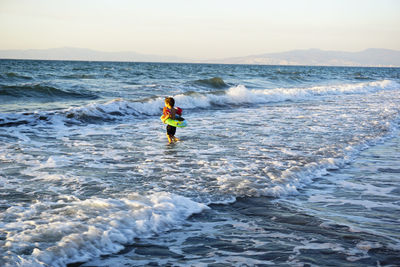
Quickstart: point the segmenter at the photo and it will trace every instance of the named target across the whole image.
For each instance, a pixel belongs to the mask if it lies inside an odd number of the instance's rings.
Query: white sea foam
[[[7,255],[2,253],[8,264],[14,264],[18,266],[64,266],[68,263],[87,260],[104,254],[115,253],[122,249],[124,245],[132,243],[134,238],[147,237],[178,226],[190,215],[200,212],[208,207],[190,200],[187,198],[169,193],[157,193],[147,196],[140,196],[134,193],[124,199],[110,199],[92,198],[80,201],[75,198],[69,199],[61,197],[58,202],[39,202],[27,207],[13,206],[1,214],[1,228],[6,234],[6,239],[0,241],[1,247],[9,251]]]
[[[378,170],[355,171],[359,180],[349,180],[341,174],[348,163],[364,149],[390,135],[398,135],[400,88],[398,81],[383,80],[374,82],[335,84],[314,86],[321,83],[310,80],[299,83],[276,82],[277,86],[291,86],[286,88],[261,89],[265,82],[271,87],[271,80],[258,77],[254,84],[250,76],[248,82],[259,89],[252,89],[243,85],[231,86],[213,86],[190,92],[192,84],[154,79],[158,88],[145,88],[144,84],[152,80],[140,80],[137,85],[124,87],[124,81],[120,80],[114,84],[123,88],[110,88],[98,82],[84,84],[99,94],[100,98],[82,101],[28,106],[20,104],[9,113],[0,114],[0,194],[5,198],[0,200],[0,229],[0,265],[9,264],[26,266],[57,265],[62,266],[69,262],[81,261],[117,251],[137,237],[146,237],[158,232],[185,243],[187,237],[194,236],[190,230],[181,235],[167,229],[179,227],[187,216],[204,208],[204,203],[229,203],[241,197],[266,195],[276,197],[301,193],[301,195],[275,200],[285,207],[292,199],[298,212],[313,215],[311,219],[318,218],[336,221],[330,229],[334,232],[339,224],[349,225],[342,231],[368,232],[358,236],[369,243],[338,241],[333,234],[327,239],[316,241],[321,234],[302,236],[301,228],[296,234],[299,238],[278,236],[283,222],[276,213],[270,213],[277,226],[274,230],[265,228],[268,233],[276,233],[277,238],[291,239],[288,249],[300,253],[314,247],[342,254],[353,247],[355,252],[347,253],[349,261],[358,261],[371,248],[382,242],[384,249],[399,244],[395,235],[397,219],[394,215],[398,210],[395,165],[388,164],[389,159],[397,164],[395,154],[384,161],[382,180],[374,177],[375,183],[366,181],[365,175]],[[166,146],[165,127],[158,118],[164,104],[163,94],[170,94],[175,97],[177,106],[182,107],[190,126],[176,132],[182,141],[172,146]],[[240,222],[247,222],[236,229],[257,232],[257,221],[244,220],[240,213],[234,212]],[[216,222],[202,233],[216,233],[222,229]],[[179,246],[167,248],[172,252],[187,256],[185,248]],[[388,150],[376,151],[379,163]],[[271,245],[262,240],[260,253]],[[396,72],[389,71],[383,77],[396,77]],[[229,239],[240,244],[240,235]],[[177,84],[179,89],[170,89],[172,84]],[[146,196],[131,195],[133,191]],[[389,247],[383,238],[389,237]],[[370,241],[371,234],[379,237]],[[124,97],[109,101],[110,97]],[[202,216],[199,221],[206,220],[208,216]],[[161,264],[172,264],[165,259]],[[321,81],[326,73],[316,80]],[[156,261],[151,259],[144,264]]]
[[[280,88],[260,90],[253,89],[249,89],[242,85],[235,86],[230,88],[221,94],[180,94],[174,96],[177,104],[184,109],[189,109],[208,108],[214,105],[227,105],[254,104],[276,102],[305,100],[323,96],[350,94],[363,94],[376,92],[380,90],[391,90],[399,88],[399,84],[393,81],[383,80],[382,81],[351,84],[331,85],[306,88]],[[95,104],[82,108],[73,108],[68,111],[79,115],[84,114],[88,116],[99,117],[112,117],[117,116],[114,114],[123,115],[133,115],[137,116],[144,115],[159,115],[164,104],[163,98],[157,98],[146,102],[132,102],[121,99],[117,99],[103,104]]]
[[[311,87],[309,88],[280,88],[260,90],[256,89],[249,89],[242,85],[232,87],[225,91],[224,94],[209,94],[203,95],[199,94],[189,95],[175,95],[176,102],[182,107],[191,109],[198,108],[205,108],[214,105],[222,105],[252,103],[256,104],[261,103],[279,102],[291,100],[292,101],[312,99],[317,97],[334,95],[374,93],[380,90],[389,90],[398,89],[400,85],[396,82],[388,80],[381,80],[383,81],[352,84],[331,85]],[[150,113],[146,113],[148,109],[147,105],[143,106],[146,109],[138,111],[141,113],[153,115],[160,100],[158,99],[147,103],[152,107]]]
[[[268,168],[265,168],[263,176],[255,176],[247,174],[245,171],[239,175],[232,175],[239,170],[230,170],[226,175],[222,175],[217,178],[218,184],[221,190],[225,192],[229,192],[237,196],[267,196],[278,197],[286,195],[294,195],[298,193],[298,188],[302,188],[306,184],[310,183],[313,179],[321,177],[327,174],[328,170],[340,168],[344,163],[344,161],[340,159],[328,158],[320,161],[307,164],[301,168],[296,166],[285,170],[276,174],[268,171]],[[269,167],[275,166],[271,162]],[[249,173],[251,173],[250,167],[248,169]],[[258,169],[255,165],[253,169]],[[276,166],[280,165],[279,161]]]
[[[364,94],[377,92],[381,90],[389,90],[398,89],[400,86],[397,82],[388,80],[382,80],[382,81],[321,86],[317,86],[306,88],[280,88],[260,90],[258,89],[249,89],[242,85],[232,87],[225,91],[218,94],[211,93],[205,94],[196,93],[188,94],[179,94],[174,96],[177,105],[185,109],[196,109],[207,108],[217,105],[231,105],[252,104],[269,103],[287,101],[292,101],[311,100],[320,97],[327,96],[353,94]],[[106,120],[111,120],[116,119],[122,116],[131,116],[135,117],[147,115],[148,116],[159,115],[164,104],[164,99],[160,97],[146,101],[132,101],[119,98],[114,100],[103,103],[95,103],[80,107],[73,107],[60,112],[49,112],[43,111],[30,114],[0,114],[0,124],[7,123],[16,124],[30,122],[37,122],[46,118],[54,123],[59,123],[67,118],[70,120],[84,120],[88,118]]]
[[[90,183],[97,179],[96,187],[106,188],[112,180],[99,178],[99,172],[92,176],[86,173],[85,168],[115,170],[125,168],[130,169],[122,175],[122,171],[116,174],[123,177],[128,173],[131,177],[158,177],[160,172],[169,174],[155,181],[149,180],[157,190],[166,185],[175,190],[174,183],[181,183],[184,179],[186,183],[179,188],[183,191],[202,193],[207,196],[211,187],[215,195],[208,198],[199,197],[195,199],[207,203],[223,203],[232,202],[236,197],[265,195],[276,197],[298,193],[298,189],[303,187],[314,179],[326,175],[329,170],[340,169],[356,154],[368,146],[368,142],[357,140],[350,145],[345,144],[342,149],[340,143],[319,145],[314,143],[308,144],[306,149],[316,151],[311,153],[295,149],[290,144],[286,146],[284,137],[287,132],[296,132],[296,128],[286,127],[280,132],[273,128],[279,124],[269,123],[252,130],[259,131],[256,137],[269,135],[271,139],[257,139],[258,143],[248,142],[246,137],[240,138],[234,136],[231,146],[244,151],[229,158],[230,152],[219,142],[207,142],[205,149],[191,156],[196,151],[190,148],[184,160],[175,162],[183,174],[177,175],[170,175],[170,161],[154,151],[154,140],[165,135],[160,131],[149,138],[150,131],[142,125],[136,125],[132,128],[125,128],[120,125],[109,126],[101,124],[93,124],[82,127],[75,126],[71,128],[65,127],[52,131],[51,135],[60,138],[63,142],[54,144],[68,145],[68,154],[58,150],[56,145],[49,146],[49,154],[38,161],[38,158],[22,159],[16,158],[12,159],[21,164],[26,165],[21,174],[35,177],[31,180],[62,181],[62,187],[58,184],[61,193],[65,193],[65,187]],[[232,103],[240,101],[265,101],[258,95],[265,95],[276,90],[249,90],[242,86],[229,88],[225,94],[217,95],[178,95],[187,100],[199,98],[215,97],[227,103],[229,95]],[[223,112],[218,115],[218,120],[233,123],[232,128],[240,133],[242,123],[259,121],[271,113],[267,110],[261,107],[258,114],[247,114],[248,118],[238,118],[237,113]],[[140,110],[147,103],[129,102],[119,99],[99,106],[94,104],[87,107],[98,112],[112,115],[119,110],[120,114],[134,107],[126,108],[127,104],[137,105],[135,110]],[[390,89],[393,84],[388,81],[357,84],[360,93],[360,88],[371,90]],[[138,143],[133,142],[132,137],[140,139],[140,150],[145,151],[145,162],[136,157],[126,162],[126,150],[135,153]],[[27,126],[19,126],[18,130],[10,130],[9,132],[21,132],[26,138],[15,136],[31,147],[33,140],[25,133],[32,130]],[[225,134],[223,141],[231,138],[230,131],[218,124],[209,128],[212,133]],[[270,143],[280,151],[277,155],[264,161],[264,155],[275,155],[268,151]],[[310,136],[320,133],[328,134],[314,123],[313,131],[306,133]],[[287,115],[297,118],[305,111],[295,108]],[[199,129],[194,125],[184,130],[197,137]],[[162,125],[159,121],[149,120],[150,127]],[[301,90],[321,92],[320,86]],[[65,174],[65,167],[75,166],[71,173]],[[340,118],[340,128],[345,129],[345,118]],[[58,187],[41,186],[55,193]],[[333,113],[321,114],[315,117],[329,118]],[[203,128],[207,127],[199,117],[198,127]],[[183,107],[197,104],[181,101]],[[152,107],[157,110],[157,100],[152,100]],[[132,135],[132,129],[145,132]],[[328,121],[332,126],[339,121],[330,119]],[[346,88],[354,92],[354,86],[347,85]],[[189,157],[196,157],[195,162],[188,162]],[[391,127],[385,121],[382,129]],[[208,155],[224,155],[214,159]],[[349,114],[349,121],[358,114]],[[299,139],[293,144],[297,145],[303,140]],[[41,135],[40,131],[36,131],[34,135]],[[123,138],[123,146],[118,144]],[[38,143],[38,148],[42,149],[42,144]],[[311,159],[315,154],[322,155]],[[347,138],[351,141],[353,133]],[[157,160],[148,162],[149,158]],[[351,128],[343,131],[351,132]],[[263,144],[267,144],[267,148],[263,148]],[[248,158],[256,159],[250,162]],[[393,108],[387,107],[390,112]]]

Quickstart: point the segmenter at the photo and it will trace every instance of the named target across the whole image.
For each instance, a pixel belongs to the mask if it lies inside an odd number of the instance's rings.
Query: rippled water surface
[[[82,266],[141,265],[203,266],[219,264],[230,266],[278,265],[395,266],[400,264],[399,214],[400,210],[399,157],[400,68],[357,68],[224,65],[90,62],[0,60],[0,265],[19,266],[63,266],[74,263]],[[178,144],[167,145],[165,127],[159,119],[165,96],[173,96],[189,126],[177,129]]]

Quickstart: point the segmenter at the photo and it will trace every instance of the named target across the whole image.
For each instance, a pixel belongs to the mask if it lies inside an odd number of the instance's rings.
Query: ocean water
[[[0,266],[315,266],[400,266],[400,68],[375,68],[183,64],[0,60]],[[173,96],[189,125],[176,130],[181,141],[172,145],[167,144],[165,127],[159,119],[165,96]]]

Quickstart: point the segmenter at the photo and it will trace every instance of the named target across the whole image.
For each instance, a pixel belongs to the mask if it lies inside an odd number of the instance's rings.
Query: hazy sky
[[[145,54],[172,55],[196,59],[207,59],[249,55],[298,49],[318,48],[328,50],[359,51],[368,48],[384,48],[400,50],[400,0],[394,0],[215,0],[69,0],[0,0],[0,49],[42,49],[68,46],[106,51],[133,51]]]

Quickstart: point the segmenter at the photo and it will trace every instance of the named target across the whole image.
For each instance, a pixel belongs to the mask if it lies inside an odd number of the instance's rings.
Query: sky
[[[175,56],[193,59],[209,59],[244,56],[287,51],[291,50],[316,48],[326,50],[359,51],[369,48],[382,48],[400,50],[400,1],[396,0],[237,0],[56,0],[0,0],[0,50],[13,49],[41,49],[67,47],[86,48],[109,52],[132,51],[139,53],[167,56]]]

